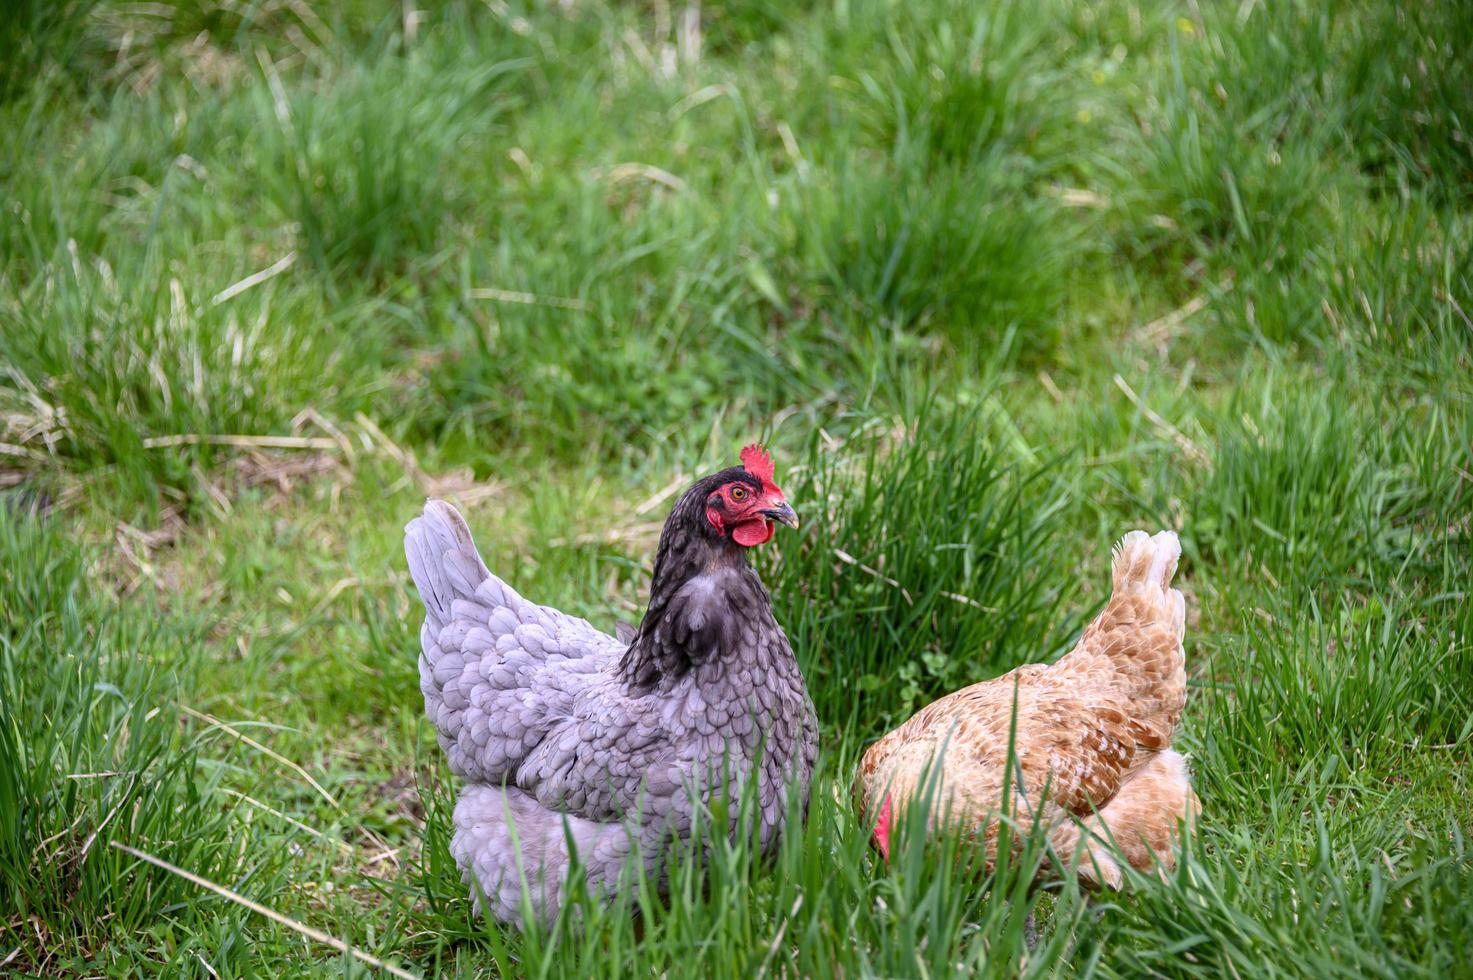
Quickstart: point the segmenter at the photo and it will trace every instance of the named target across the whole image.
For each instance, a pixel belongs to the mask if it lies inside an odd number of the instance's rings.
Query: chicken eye
[[[731,498],[736,501],[744,500],[747,496],[747,491],[741,487],[736,487],[731,490]]]

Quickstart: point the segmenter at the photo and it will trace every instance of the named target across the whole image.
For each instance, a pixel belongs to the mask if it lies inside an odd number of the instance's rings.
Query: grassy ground
[[[120,849],[149,853],[419,975],[944,975],[955,971],[1193,975],[1472,975],[1473,528],[1473,6],[1449,3],[834,2],[309,4],[282,0],[20,1],[0,39],[0,849],[0,969],[47,974],[275,976],[363,971],[349,958]],[[624,909],[527,939],[474,921],[445,850],[450,786],[416,692],[417,604],[400,555],[400,529],[428,493],[462,502],[492,567],[528,595],[606,624],[638,616],[658,523],[682,482],[722,465],[753,435],[768,438],[804,530],[779,537],[761,561],[824,721],[823,769],[810,819],[771,869],[719,852],[709,893],[687,865],[669,905],[647,902],[639,941]],[[1205,809],[1198,839],[1172,881],[1094,897],[1021,887],[1038,854],[992,880],[958,869],[945,844],[877,869],[842,789],[864,743],[939,692],[1063,650],[1105,596],[1109,544],[1130,527],[1181,532],[1193,687],[1180,732]],[[1036,905],[1041,941],[1026,950],[1021,917]]]

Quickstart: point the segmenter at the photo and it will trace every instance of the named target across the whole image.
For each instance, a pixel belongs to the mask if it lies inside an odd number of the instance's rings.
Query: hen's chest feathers
[[[685,733],[723,743],[724,747],[754,749],[761,737],[792,737],[782,719],[801,716],[808,699],[790,646],[771,615],[764,589],[746,566],[716,568],[691,577],[646,618],[624,661],[631,695],[657,709],[664,729],[673,736]],[[776,721],[780,731],[770,730]]]
[[[739,568],[698,574],[658,595],[629,648],[585,681],[565,711],[546,712],[547,731],[536,739],[516,773],[516,782],[547,806],[604,820],[637,813],[685,824],[693,796],[702,798],[723,786],[738,789],[756,776],[763,825],[780,823],[785,783],[795,779],[803,792],[816,754],[816,719],[791,649],[772,617],[756,576]],[[542,695],[534,683],[517,694],[523,698]]]

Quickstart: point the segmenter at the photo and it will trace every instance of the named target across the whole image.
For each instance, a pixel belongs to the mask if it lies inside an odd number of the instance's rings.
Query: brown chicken
[[[1182,594],[1170,586],[1181,550],[1175,533],[1134,531],[1126,535],[1114,553],[1112,598],[1071,652],[1052,665],[1031,664],[941,698],[875,743],[864,755],[856,777],[855,794],[862,813],[874,822],[873,843],[887,860],[898,816],[912,801],[932,801],[927,826],[957,825],[981,831],[989,870],[996,856],[997,816],[1002,809],[1011,730],[1016,761],[1008,808],[1021,838],[1039,822],[1064,866],[1075,867],[1084,883],[1118,888],[1122,883],[1121,859],[1139,870],[1175,867],[1174,838],[1200,809],[1183,756],[1171,750],[1172,735],[1185,701],[1184,651],[1185,604]]]

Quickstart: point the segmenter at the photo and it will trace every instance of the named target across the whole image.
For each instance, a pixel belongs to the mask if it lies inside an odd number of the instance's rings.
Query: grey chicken
[[[670,847],[689,838],[697,811],[722,794],[735,801],[753,779],[755,836],[764,854],[776,848],[792,801],[805,808],[818,745],[816,716],[796,660],[746,552],[772,538],[775,522],[797,527],[797,517],[774,482],[771,459],[760,447],[748,446],[739,465],[700,480],[683,495],[664,525],[657,551],[649,607],[638,628],[618,639],[573,616],[527,601],[486,568],[458,511],[435,499],[406,528],[405,555],[426,610],[419,671],[426,709],[462,788],[454,811],[451,850],[477,904],[494,918],[514,925],[522,922],[524,897],[537,920],[550,922],[566,899],[574,851],[592,895],[607,900],[631,886],[637,863],[662,887]],[[731,806],[729,831],[736,833],[738,807]]]

